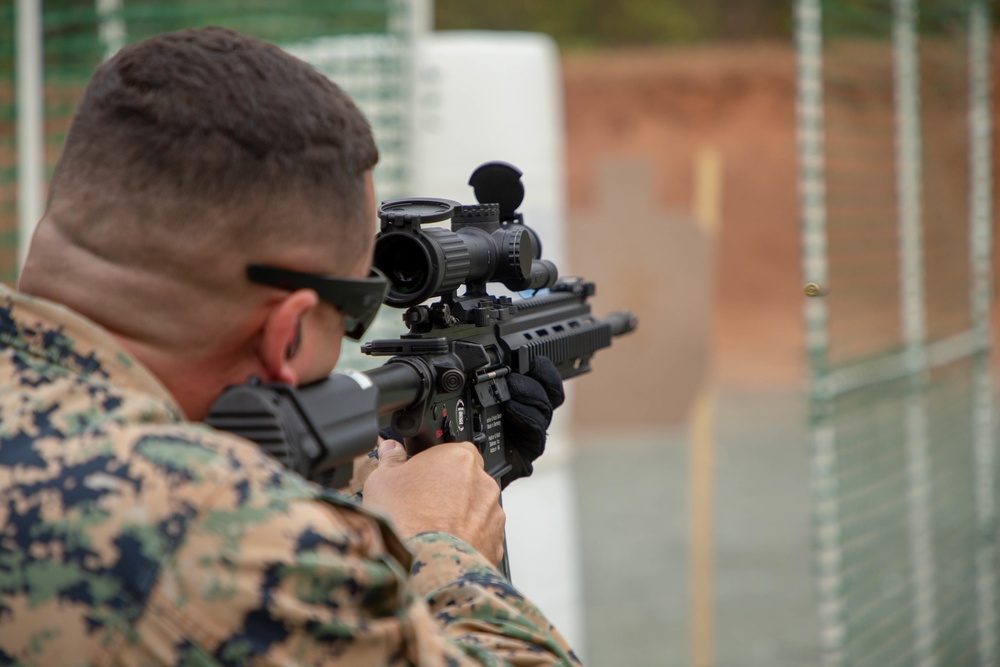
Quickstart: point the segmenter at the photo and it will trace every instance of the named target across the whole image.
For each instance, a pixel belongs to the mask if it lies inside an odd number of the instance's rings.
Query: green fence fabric
[[[996,446],[989,358],[990,254],[992,216],[988,77],[990,36],[987,4],[978,0],[799,0],[796,5],[799,76],[799,125],[805,277],[825,295],[806,300],[807,346],[810,355],[815,566],[824,665],[997,665]]]
[[[380,196],[397,196],[406,177],[405,112],[408,103],[409,59],[404,57],[410,40],[408,5],[402,0],[136,0],[45,0],[42,5],[46,163],[51,174],[77,101],[95,66],[122,45],[167,31],[215,24],[230,27],[277,43],[305,58],[317,57],[316,67],[333,78],[351,94],[371,119],[383,159],[375,175]],[[0,3],[0,280],[10,282],[16,278],[17,208],[16,108],[14,104],[16,15],[13,2]]]
[[[10,283],[14,280],[17,260],[17,174],[15,86],[14,2],[0,3],[0,282]]]

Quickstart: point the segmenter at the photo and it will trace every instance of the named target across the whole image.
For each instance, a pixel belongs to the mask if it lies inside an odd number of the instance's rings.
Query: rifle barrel
[[[636,315],[631,311],[618,311],[610,314],[604,320],[611,328],[612,336],[620,336],[632,332],[637,328],[638,322]]]

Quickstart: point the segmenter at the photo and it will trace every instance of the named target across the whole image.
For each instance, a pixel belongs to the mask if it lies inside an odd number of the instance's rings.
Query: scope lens
[[[395,305],[394,301],[417,295],[431,287],[428,283],[433,278],[430,274],[431,269],[428,257],[418,240],[410,236],[400,234],[381,237],[376,243],[374,254],[374,265],[388,277],[391,283],[387,303]]]
[[[405,295],[409,295],[418,292],[427,279],[426,267],[421,267],[417,262],[408,261],[395,265],[390,278],[394,285],[397,292]]]

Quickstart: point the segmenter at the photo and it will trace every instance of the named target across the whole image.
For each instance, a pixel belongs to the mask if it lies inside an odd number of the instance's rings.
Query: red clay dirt
[[[700,389],[803,388],[806,376],[795,122],[795,53],[790,43],[701,47],[564,56],[563,67],[565,101],[570,269],[598,283],[597,313],[631,307],[640,316],[640,329],[594,359],[595,373],[574,382],[577,399],[573,421],[578,429],[665,426],[683,424]],[[955,115],[951,97],[922,107],[935,132],[924,134],[925,197],[929,197],[925,246],[928,279],[936,282],[937,301],[929,304],[937,318],[929,323],[931,335],[939,336],[967,328],[967,232],[948,231],[949,221],[967,215],[965,185],[951,182],[966,175],[965,113]],[[695,220],[696,163],[705,151],[717,154],[721,165],[721,222],[715,234],[701,230]],[[882,349],[879,338],[898,338],[898,325],[878,325],[881,319],[898,321],[898,301],[892,294],[860,294],[884,304],[874,311],[839,310],[841,325],[868,317],[866,346]],[[964,77],[964,65],[950,49],[944,58],[924,58],[921,67],[939,65],[956,69],[950,76]],[[885,246],[886,266],[870,268],[894,275],[896,262],[893,240]],[[994,89],[1000,88],[1000,52],[993,52]],[[1000,329],[1000,309],[993,300],[994,346]],[[1000,190],[1000,169],[993,168],[993,192]],[[993,104],[993,127],[1000,127],[999,105]],[[951,81],[951,86],[966,96],[961,81]],[[999,132],[993,131],[993,152],[996,156]],[[943,287],[941,272],[955,273]],[[891,160],[892,136],[884,137]],[[868,71],[862,58],[855,73]],[[993,243],[994,267],[1000,257]],[[941,122],[940,113],[954,115]]]
[[[594,309],[599,313],[631,307],[640,318],[640,329],[595,358],[595,374],[577,381],[574,423],[579,427],[654,427],[684,422],[700,387],[798,387],[804,380],[802,290],[796,171],[794,51],[783,44],[566,56],[563,62],[565,100],[570,268],[600,285]],[[696,164],[705,151],[717,154],[721,168],[721,224],[715,233],[699,228],[695,214]]]

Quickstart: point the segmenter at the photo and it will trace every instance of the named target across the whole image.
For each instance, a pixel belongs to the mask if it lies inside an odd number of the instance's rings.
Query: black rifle
[[[483,455],[487,472],[498,480],[511,466],[506,462],[500,405],[510,398],[505,376],[528,371],[533,357],[544,356],[553,361],[564,380],[588,372],[594,352],[611,344],[612,337],[632,331],[638,322],[632,312],[618,312],[600,321],[592,315],[588,300],[594,293],[594,285],[579,279],[558,280],[556,266],[540,257],[541,243],[516,210],[524,196],[519,171],[509,164],[494,162],[477,168],[470,181],[480,204],[468,206],[444,199],[393,200],[380,206],[381,231],[375,240],[374,263],[391,281],[385,305],[407,308],[403,318],[410,332],[397,339],[371,341],[361,348],[365,354],[390,357],[383,366],[361,373],[335,373],[326,380],[305,387],[252,383],[229,388],[212,407],[206,423],[250,439],[298,473],[335,488],[347,486],[354,458],[375,448],[377,428],[388,426],[405,441],[410,455],[442,442],[472,441]],[[514,291],[535,290],[534,297],[516,300],[486,293],[488,282],[498,282]],[[422,225],[451,219],[451,230]],[[435,304],[422,304],[431,297],[442,297]]]

